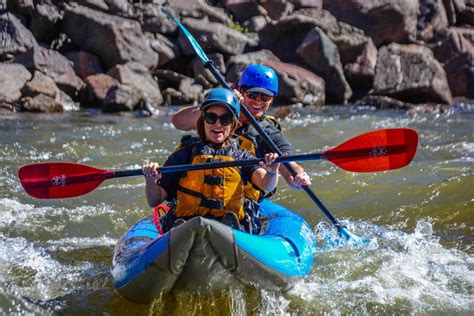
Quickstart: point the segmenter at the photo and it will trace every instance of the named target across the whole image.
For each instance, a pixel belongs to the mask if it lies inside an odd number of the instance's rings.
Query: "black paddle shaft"
[[[281,151],[265,132],[262,128],[258,122],[251,114],[245,106],[241,106],[241,110],[252,125],[263,139],[268,146],[276,153],[280,156],[284,155]],[[311,188],[307,186],[303,186],[303,188],[310,197],[318,206],[322,210],[325,215],[337,229],[339,232],[343,228],[342,224],[338,221],[322,203],[311,189]],[[209,69],[222,86],[232,91],[232,89],[214,65],[212,61],[210,60],[205,63],[205,67]],[[292,176],[296,176],[297,173],[289,163],[283,163]]]

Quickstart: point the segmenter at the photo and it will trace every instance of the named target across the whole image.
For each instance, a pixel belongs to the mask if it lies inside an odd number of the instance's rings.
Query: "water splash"
[[[298,284],[291,292],[291,296],[298,297],[304,301],[305,310],[313,312],[329,312],[336,310],[340,313],[395,313],[400,312],[417,313],[421,312],[466,313],[474,311],[472,296],[474,285],[473,258],[457,249],[449,249],[442,246],[439,238],[433,232],[432,219],[427,218],[419,221],[412,233],[393,231],[374,225],[363,223],[356,224],[358,230],[365,231],[364,237],[371,239],[371,246],[363,249],[322,247],[315,261],[315,269],[307,280]],[[325,235],[334,233],[318,228],[318,239],[327,239]]]

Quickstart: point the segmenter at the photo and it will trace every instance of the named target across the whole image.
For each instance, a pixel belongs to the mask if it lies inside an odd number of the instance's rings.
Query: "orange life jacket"
[[[211,215],[215,217],[221,217],[227,212],[235,212],[241,221],[245,216],[243,207],[244,195],[244,187],[240,167],[229,167],[227,168],[220,168],[203,170],[189,171],[180,179],[177,191],[177,202],[175,213],[178,217]],[[191,153],[188,161],[192,164],[196,164],[220,161],[235,161],[237,145],[233,144],[222,148],[215,148],[209,147],[206,143],[197,141],[194,137],[194,143],[184,145],[191,147]]]

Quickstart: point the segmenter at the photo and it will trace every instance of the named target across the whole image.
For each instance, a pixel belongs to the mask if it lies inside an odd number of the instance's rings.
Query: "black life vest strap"
[[[201,199],[200,204],[201,207],[203,207],[211,209],[223,209],[224,207],[224,202],[221,200],[212,198],[208,198],[206,197],[202,194],[201,193],[190,190],[181,186],[178,186],[178,190],[184,193]]]
[[[178,190],[184,193],[202,199],[206,197],[202,194],[198,192],[196,192],[181,186],[182,185],[178,185]]]

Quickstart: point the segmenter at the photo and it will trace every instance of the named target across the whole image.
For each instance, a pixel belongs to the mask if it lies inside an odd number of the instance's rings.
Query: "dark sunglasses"
[[[260,101],[267,102],[269,101],[274,97],[270,96],[257,92],[244,92],[247,96],[249,98],[253,100],[256,100],[258,97]]]
[[[226,126],[227,126],[233,123],[235,119],[234,120],[234,116],[230,113],[227,113],[221,116],[218,116],[217,114],[210,112],[205,112],[203,116],[205,122],[209,124],[216,124],[217,120],[219,120],[221,125]]]

